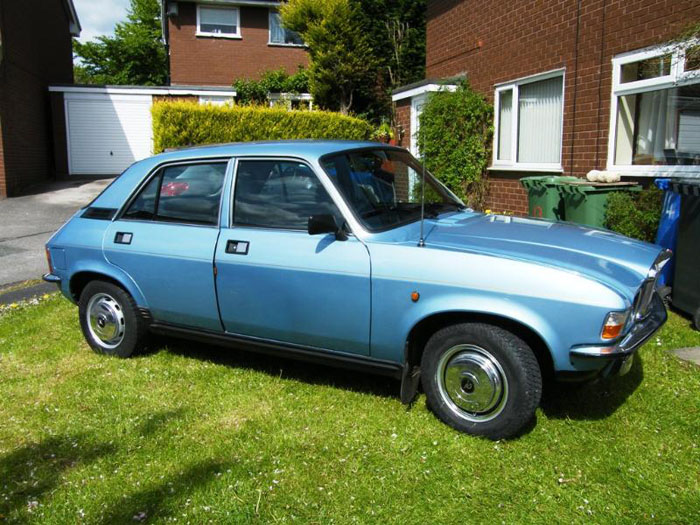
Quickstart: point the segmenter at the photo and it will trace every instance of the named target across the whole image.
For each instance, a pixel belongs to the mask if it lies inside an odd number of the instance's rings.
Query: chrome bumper
[[[613,359],[627,356],[633,353],[641,346],[664,324],[667,319],[667,314],[665,306],[658,293],[654,291],[647,313],[644,318],[635,321],[629,332],[617,342],[612,345],[603,345],[579,346],[571,348],[570,353],[571,357],[586,358],[604,358]]]
[[[47,282],[58,284],[62,283],[61,282],[61,278],[54,274],[48,273],[44,275],[43,275],[42,279]]]

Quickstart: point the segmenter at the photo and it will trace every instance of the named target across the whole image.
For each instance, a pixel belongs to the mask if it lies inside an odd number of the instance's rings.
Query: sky
[[[108,35],[112,34],[116,23],[125,19],[130,0],[73,0],[82,29],[79,41],[85,42],[101,35]]]

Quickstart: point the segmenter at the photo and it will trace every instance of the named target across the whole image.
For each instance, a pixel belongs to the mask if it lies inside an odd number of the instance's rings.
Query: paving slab
[[[0,285],[40,278],[47,270],[44,249],[44,245],[54,232],[79,209],[87,204],[109,184],[112,179],[101,179],[92,181],[75,181],[52,183],[37,187],[28,195],[0,200]]]
[[[672,351],[675,355],[682,359],[693,363],[700,366],[700,347],[690,347],[688,348],[683,348],[677,349]]]

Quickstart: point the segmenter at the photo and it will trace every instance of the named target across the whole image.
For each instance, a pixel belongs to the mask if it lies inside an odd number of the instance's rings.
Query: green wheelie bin
[[[556,189],[559,185],[567,182],[580,180],[576,177],[570,176],[532,176],[520,179],[521,184],[528,191],[529,213],[530,217],[544,218],[556,220],[565,220],[563,201],[560,192]]]
[[[640,191],[642,187],[635,183],[608,183],[590,182],[579,179],[575,182],[570,182],[557,186],[564,201],[564,213],[567,221],[599,228],[603,228],[605,224],[605,214],[609,195],[614,192],[621,191]]]

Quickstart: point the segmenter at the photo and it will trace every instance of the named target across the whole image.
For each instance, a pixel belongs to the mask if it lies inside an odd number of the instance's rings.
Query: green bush
[[[611,193],[608,199],[605,221],[605,225],[609,229],[630,237],[649,242],[655,242],[662,206],[663,192],[653,186],[648,189],[635,193],[623,191]]]
[[[468,83],[464,80],[454,92],[437,92],[430,95],[420,117],[420,125],[417,140],[428,169],[466,203],[477,209],[482,209],[486,193],[485,173],[490,159],[493,128],[492,122],[493,108],[481,95],[472,90]]]
[[[202,105],[190,102],[158,102],[153,105],[152,112],[153,120],[154,152],[160,152],[165,149],[193,145],[266,140],[295,139],[339,139],[366,140],[370,138],[374,130],[370,124],[360,119],[324,111],[289,111],[284,109],[255,106],[224,106]]]
[[[308,71],[300,67],[295,74],[290,75],[282,69],[265,72],[259,80],[240,79],[233,82],[233,87],[236,92],[236,101],[241,104],[264,104],[268,99],[268,93],[292,93],[296,94],[309,92]]]

